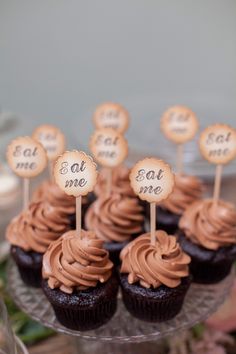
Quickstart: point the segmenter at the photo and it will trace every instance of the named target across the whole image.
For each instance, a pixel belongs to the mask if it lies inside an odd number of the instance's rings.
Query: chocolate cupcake
[[[32,198],[33,202],[45,201],[54,207],[60,208],[63,213],[68,216],[71,224],[71,228],[75,230],[75,211],[76,207],[75,202],[75,198],[66,194],[59,188],[57,184],[49,180],[47,180],[40,184],[39,186],[35,191]],[[90,197],[86,196],[82,198],[82,211],[84,216],[88,207],[92,201]]]
[[[212,199],[205,199],[196,202],[189,208],[185,212],[181,218],[179,224],[180,230],[178,234],[179,241],[184,251],[189,254],[192,260],[190,266],[190,270],[193,276],[193,281],[199,283],[211,284],[219,282],[229,274],[233,263],[236,259],[236,210],[233,204],[220,200],[215,205]]]
[[[175,174],[175,185],[173,191],[167,199],[160,203],[157,207],[157,228],[165,231],[169,234],[173,234],[177,231],[178,227],[179,220],[184,211],[195,201],[201,198],[204,189],[201,180],[196,177],[182,174]],[[147,213],[149,216],[149,205],[147,209]]]
[[[70,229],[70,223],[67,216],[62,210],[63,209],[53,207],[47,203],[41,202],[36,203],[31,203],[28,209],[23,211],[21,214],[12,220],[7,229],[6,236],[11,245],[11,254],[17,265],[21,276],[23,280],[27,285],[35,287],[40,287],[42,278],[41,274],[42,268],[42,258],[50,243],[58,238],[66,231]]]
[[[122,290],[122,295],[124,303],[127,309],[133,316],[145,321],[154,322],[160,322],[172,319],[178,314],[182,307],[186,293],[190,285],[191,279],[189,275],[189,269],[190,257],[182,251],[177,241],[175,236],[169,236],[165,231],[156,231],[156,243],[153,247],[150,240],[150,233],[147,233],[137,238],[126,246],[121,253],[121,257],[122,263],[120,273],[120,282]]]
[[[108,250],[110,255],[110,259],[117,265],[120,263],[119,256],[120,252],[126,244],[139,235],[144,231],[144,221],[143,208],[138,202],[137,198],[126,197],[119,194],[113,194],[109,197],[100,197],[89,207],[85,217],[85,223],[86,229],[94,231],[98,238],[104,241],[104,248]]]
[[[52,243],[43,258],[43,276],[42,287],[46,296],[53,307],[56,317],[61,324],[68,328],[81,331],[94,329],[106,323],[114,314],[116,310],[117,304],[118,280],[113,273],[113,265],[109,258],[108,253],[103,247],[103,241],[96,238],[95,233],[82,230],[81,238],[77,235],[76,231],[70,231],[66,233],[58,240]]]

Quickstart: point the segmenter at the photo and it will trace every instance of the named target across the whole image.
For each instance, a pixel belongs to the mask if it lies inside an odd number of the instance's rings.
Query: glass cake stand
[[[53,329],[58,332],[73,336],[72,340],[77,340],[77,345],[80,354],[87,353],[93,354],[96,351],[104,353],[118,353],[126,351],[126,353],[152,353],[151,342],[147,349],[147,344],[141,343],[160,340],[168,336],[175,336],[180,331],[189,328],[206,319],[223,303],[228,294],[233,283],[234,275],[233,269],[231,274],[221,282],[215,285],[204,285],[192,284],[186,298],[181,312],[172,320],[165,322],[156,324],[144,322],[136,319],[129,314],[124,307],[120,298],[118,301],[118,308],[114,317],[105,325],[95,330],[84,332],[70,330],[62,326],[55,317],[52,307],[45,297],[41,289],[27,287],[22,281],[15,265],[10,260],[8,268],[8,289],[11,295],[18,306],[31,317],[42,324]],[[145,352],[144,350],[143,345],[145,345]],[[137,346],[133,344],[139,343]]]

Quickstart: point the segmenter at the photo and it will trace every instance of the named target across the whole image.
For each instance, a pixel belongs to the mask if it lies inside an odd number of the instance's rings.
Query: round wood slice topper
[[[189,108],[182,106],[175,106],[168,109],[163,115],[161,119],[161,129],[167,138],[175,143],[180,144],[184,143],[190,140],[194,137],[197,132],[199,124],[198,125],[198,120],[196,116]]]
[[[65,151],[65,137],[63,133],[56,127],[52,125],[41,125],[35,129],[32,135],[32,137],[40,142],[44,147],[47,153],[48,159],[50,160],[54,160]]]
[[[202,152],[203,157],[211,163],[218,164],[227,164],[236,157],[236,130],[228,125],[222,124],[217,124],[210,126],[204,130],[201,134],[199,142],[200,148],[201,154]]]
[[[124,161],[127,156],[128,152],[128,145],[126,140],[122,134],[113,129],[109,128],[103,128],[105,129],[96,130],[92,136],[90,142],[90,148],[93,155],[95,159],[99,164],[103,166],[112,168],[119,165]]]
[[[131,171],[130,176],[131,185],[134,191],[139,197],[141,199],[146,201],[150,203],[153,202],[157,203],[168,198],[172,191],[174,186],[174,175],[171,170],[169,165],[163,161],[155,158],[146,158],[140,161],[133,167]]]
[[[12,141],[9,145],[7,149],[7,160],[9,165],[15,174],[21,177],[26,178],[30,178],[34,177],[38,175],[43,171],[47,164],[47,155],[45,150],[41,144],[37,141],[29,137],[19,137]]]
[[[97,167],[92,158],[83,152],[81,151],[67,151],[60,156],[57,160],[54,167],[54,174],[55,180],[58,185],[66,194],[71,195],[75,197],[88,195],[87,194],[92,191],[96,183],[97,177]]]
[[[98,106],[94,114],[93,119],[95,126],[97,129],[108,128],[112,128],[116,130],[121,133],[123,133],[128,129],[129,123],[129,114],[127,110],[125,108],[118,104],[114,103],[105,103],[99,106]]]

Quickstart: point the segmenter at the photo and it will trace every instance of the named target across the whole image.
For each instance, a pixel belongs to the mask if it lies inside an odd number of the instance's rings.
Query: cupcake
[[[196,202],[186,210],[180,220],[179,225],[180,230],[178,234],[179,241],[184,251],[189,254],[192,260],[190,265],[190,269],[193,276],[193,280],[198,283],[204,283],[209,284],[219,282],[229,274],[232,264],[236,259],[236,210],[234,205],[221,200],[215,205],[212,199],[205,199]]]
[[[61,324],[70,329],[83,331],[94,329],[106,323],[114,314],[116,310],[117,304],[118,281],[113,272],[113,265],[109,258],[108,252],[103,247],[103,241],[96,238],[95,233],[82,230],[81,239],[76,233],[76,231],[70,231],[66,233],[59,239],[51,244],[43,258],[43,276],[42,287],[45,294],[54,309],[56,317]]]
[[[40,287],[41,282],[42,260],[43,255],[52,241],[57,239],[70,228],[70,223],[67,216],[62,209],[53,207],[49,203],[39,202],[37,203],[31,203],[28,209],[23,211],[16,217],[12,221],[7,228],[6,237],[11,245],[11,254],[17,265],[21,276],[23,280],[27,285],[35,287]]]
[[[59,188],[57,184],[49,180],[47,180],[40,184],[39,187],[35,191],[32,198],[32,202],[45,201],[55,207],[60,207],[63,212],[67,215],[70,221],[72,229],[75,229],[75,211],[76,207],[75,202],[75,198],[66,194]],[[86,196],[82,198],[82,206],[83,214],[85,213],[90,203],[89,198]]]
[[[94,231],[98,238],[104,241],[104,248],[109,251],[110,258],[116,265],[120,263],[119,256],[120,252],[127,243],[144,231],[144,221],[143,208],[139,203],[138,199],[113,193],[108,197],[100,197],[89,207],[85,216],[85,229]]]
[[[120,282],[122,290],[122,295],[124,303],[127,309],[133,316],[145,321],[154,322],[161,322],[171,319],[177,315],[181,309],[187,291],[190,285],[191,279],[189,275],[189,269],[190,257],[182,251],[177,241],[175,236],[169,236],[165,231],[156,231],[156,244],[153,246],[150,241],[150,232],[140,236],[127,245],[122,251],[121,256],[122,263],[120,271]]]
[[[160,203],[157,207],[157,229],[161,229],[165,231],[169,234],[173,234],[177,231],[178,227],[179,220],[184,211],[195,201],[202,197],[203,189],[203,184],[199,178],[192,176],[181,174],[175,174],[175,185],[173,191],[168,198]],[[148,209],[148,216],[149,214],[149,207]]]
[[[120,165],[112,170],[112,193],[114,193],[130,197],[137,198],[132,188],[131,188],[129,176],[130,172],[130,169],[124,165]],[[107,175],[106,177],[107,170],[106,168],[102,168],[99,173],[96,186],[95,187],[94,191],[95,195],[95,199],[97,197],[104,197],[106,192],[107,180]]]

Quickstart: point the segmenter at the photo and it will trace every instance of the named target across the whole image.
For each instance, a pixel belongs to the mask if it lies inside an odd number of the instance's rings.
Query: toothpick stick
[[[112,188],[112,172],[113,174],[112,168],[107,168],[107,189],[106,193],[108,198],[111,194]]]
[[[53,161],[49,161],[48,164],[48,168],[50,181],[52,181],[53,183],[54,179],[54,174],[53,169],[54,165],[53,167]]]
[[[79,237],[81,237],[81,228],[82,220],[81,216],[82,210],[82,198],[83,197],[79,196],[77,197],[76,198],[76,231]]]
[[[219,164],[219,165],[216,166],[216,170],[214,186],[213,201],[213,205],[217,205],[220,195],[221,184],[222,174],[223,166]]]
[[[177,173],[182,174],[183,172],[183,150],[184,152],[183,146],[184,148],[183,144],[178,144],[177,147],[177,156],[176,167]]]
[[[150,205],[150,216],[151,232],[151,245],[153,245],[154,246],[156,242],[156,238],[155,234],[156,230],[156,204],[155,202],[151,202]]]
[[[23,208],[26,209],[27,209],[27,208],[29,204],[29,179],[27,178],[23,178]]]

